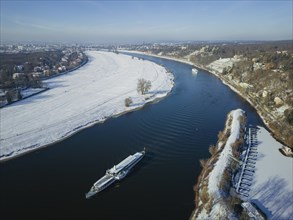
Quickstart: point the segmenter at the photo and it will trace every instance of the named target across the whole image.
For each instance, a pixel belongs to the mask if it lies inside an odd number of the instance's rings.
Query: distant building
[[[253,64],[253,69],[256,70],[262,70],[260,69],[265,70],[266,69],[265,65],[262,63],[257,62]]]
[[[253,88],[253,85],[249,85],[251,84],[240,82],[242,83],[239,83],[240,86],[245,89],[249,89]]]
[[[44,76],[50,76],[50,71],[51,70],[47,69],[43,71]]]
[[[275,105],[280,106],[284,104],[282,103],[284,103],[282,99],[278,97],[275,97],[274,100]]]
[[[14,73],[12,77],[14,80],[23,76],[24,76],[24,73]]]
[[[62,72],[66,71],[66,66],[60,66],[62,67],[58,67],[58,72]]]
[[[34,72],[36,73],[32,73],[32,76],[35,78],[40,78],[44,76],[44,73],[42,72]]]
[[[34,67],[34,72],[42,72],[42,68],[38,66]]]

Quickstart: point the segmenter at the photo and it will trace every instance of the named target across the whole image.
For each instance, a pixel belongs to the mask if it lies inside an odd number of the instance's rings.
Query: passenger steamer
[[[136,164],[143,158],[145,154],[145,150],[141,151],[134,154],[135,155],[131,155],[126,158],[118,164],[113,166],[112,168],[107,170],[105,175],[93,184],[93,185],[90,190],[86,195],[86,198],[89,198],[99,192],[103,190],[109,186],[117,180],[119,180],[123,179]]]

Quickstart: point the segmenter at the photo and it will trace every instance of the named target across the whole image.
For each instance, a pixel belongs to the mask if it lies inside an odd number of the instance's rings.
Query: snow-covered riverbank
[[[224,219],[226,216],[230,219],[234,217],[234,213],[229,209],[225,201],[226,197],[222,184],[225,171],[229,168],[232,155],[233,155],[232,151],[233,146],[240,138],[243,127],[243,118],[245,117],[245,113],[242,109],[237,109],[230,112],[227,117],[225,128],[215,147],[218,150],[212,154],[211,158],[209,158],[204,166],[197,184],[195,188],[197,194],[196,203],[196,210],[192,214],[191,219]]]
[[[142,107],[145,103],[154,101],[167,95],[171,90],[173,86],[173,75],[167,72],[166,69],[154,63],[148,61],[133,59],[129,56],[107,52],[87,51],[89,62],[84,66],[77,70],[62,76],[50,79],[44,82],[50,86],[50,90],[30,98],[20,101],[5,108],[1,109],[1,119],[0,160],[5,160],[26,152],[55,142],[63,139],[71,135],[84,128],[103,121],[108,118],[129,111]],[[152,86],[148,94],[144,96],[138,94],[136,90],[138,78],[143,78],[151,81]],[[131,96],[133,103],[129,107],[125,107],[124,99]]]
[[[286,157],[278,151],[283,145],[275,140],[265,128],[261,127],[256,128],[252,127],[247,127],[247,136],[244,135],[246,144],[241,145],[240,152],[243,156],[234,160],[234,162],[240,160],[239,167],[235,171],[231,173],[231,180],[229,180],[229,196],[233,196],[238,195],[242,201],[257,206],[268,219],[289,219],[293,214],[293,161],[291,157]],[[228,132],[229,136],[220,155],[214,154],[205,164],[196,186],[196,208],[191,219],[214,219],[227,217],[231,219],[239,217],[235,210],[232,209],[231,202],[228,198],[221,188],[225,170],[232,170],[233,166],[231,162],[232,149],[233,143],[236,143],[241,133],[241,124],[239,119],[244,116],[244,112],[239,109],[231,112],[226,120],[232,124],[227,127],[227,122],[223,134]],[[222,140],[219,139],[217,146],[218,148],[223,145]],[[251,152],[245,156],[249,146],[251,146]],[[247,212],[252,215],[251,209]],[[239,175],[244,170],[244,175]],[[216,163],[212,162],[218,158]],[[248,162],[244,159],[248,157]],[[213,168],[209,172],[209,167]],[[219,138],[224,136],[220,134]],[[240,191],[237,189],[240,185]]]
[[[257,148],[259,153],[257,158],[256,165],[255,177],[250,188],[251,188],[248,200],[253,202],[259,206],[269,219],[291,219],[293,215],[293,158],[283,156],[279,151],[282,146],[282,144],[275,140],[265,128],[259,127],[257,134],[257,138],[258,144]]]

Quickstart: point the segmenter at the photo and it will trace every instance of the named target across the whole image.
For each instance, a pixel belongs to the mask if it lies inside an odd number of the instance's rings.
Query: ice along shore
[[[50,88],[48,91],[30,98],[18,102],[0,110],[1,117],[0,162],[64,139],[77,132],[96,123],[104,122],[107,118],[115,116],[140,108],[148,103],[164,97],[170,92],[174,84],[174,76],[163,67],[150,61],[143,60],[129,56],[110,52],[94,51],[87,51],[87,55],[89,59],[88,63],[79,69],[62,76],[46,80]],[[145,95],[139,95],[136,90],[137,86],[137,81],[141,78],[151,81],[152,86],[149,92]],[[125,106],[124,100],[129,97],[134,101],[129,107]]]

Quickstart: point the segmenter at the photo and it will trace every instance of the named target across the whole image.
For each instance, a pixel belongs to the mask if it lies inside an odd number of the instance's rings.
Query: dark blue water
[[[170,95],[156,104],[147,105],[141,110],[107,120],[104,124],[100,124],[84,130],[73,136],[61,142],[1,164],[0,171],[0,213],[1,219],[105,219],[120,219],[124,220],[141,219],[188,219],[194,207],[194,196],[193,187],[201,170],[198,159],[209,157],[208,146],[216,143],[218,132],[223,129],[227,113],[233,109],[240,108],[244,109],[248,116],[248,123],[255,125],[263,125],[260,118],[249,104],[239,97],[218,79],[205,71],[200,71],[196,77],[191,74],[191,66],[172,61],[144,56],[145,58],[163,65],[175,75],[175,86]],[[88,200],[85,199],[85,194],[96,180],[103,176],[106,170],[119,162],[127,156],[143,149],[147,148],[146,156],[126,179],[119,183],[112,186]]]

